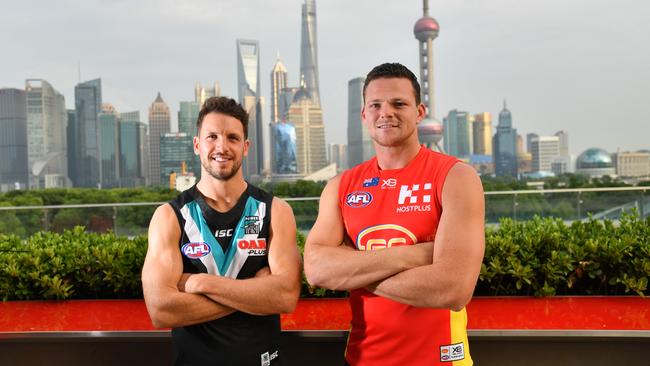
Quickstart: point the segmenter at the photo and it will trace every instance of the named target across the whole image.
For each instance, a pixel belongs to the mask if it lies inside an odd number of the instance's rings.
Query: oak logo
[[[372,201],[373,196],[369,193],[364,191],[354,191],[356,192],[349,193],[346,197],[346,204],[353,208],[358,208],[368,206]]]
[[[261,256],[266,255],[267,251],[267,246],[266,239],[262,238],[260,239],[249,239],[251,240],[243,239],[238,239],[237,244],[238,248],[242,250],[247,250],[249,256]]]
[[[414,245],[417,241],[417,237],[409,230],[401,226],[394,224],[381,224],[364,229],[358,234],[356,242],[357,248],[360,250],[376,250],[388,248],[395,246],[406,245]]]

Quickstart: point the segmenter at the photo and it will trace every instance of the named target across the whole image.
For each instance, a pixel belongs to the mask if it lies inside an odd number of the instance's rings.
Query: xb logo
[[[407,245],[412,245],[417,243],[417,238],[411,231],[401,226],[394,224],[383,224],[370,227],[365,229],[358,234],[356,242],[356,245],[359,250],[377,250],[387,248],[394,246]]]

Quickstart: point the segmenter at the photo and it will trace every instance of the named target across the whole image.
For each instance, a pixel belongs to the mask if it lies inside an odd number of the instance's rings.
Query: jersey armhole
[[[458,163],[463,163],[459,159],[453,158],[444,162],[440,168],[437,174],[436,181],[442,182],[439,185],[438,183],[436,189],[437,203],[441,209],[442,207],[442,193],[448,174],[452,167]]]

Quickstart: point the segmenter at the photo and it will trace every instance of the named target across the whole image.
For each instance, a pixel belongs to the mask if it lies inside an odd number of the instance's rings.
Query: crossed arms
[[[374,251],[360,251],[353,249],[345,233],[343,221],[338,203],[338,189],[340,180],[338,176],[331,180],[322,193],[318,217],[306,241],[305,254],[305,274],[310,285],[331,289],[344,290],[364,288],[378,295],[403,303],[421,307],[444,308],[460,311],[471,298],[479,273],[484,251],[484,199],[481,183],[473,168],[464,164],[455,164],[448,173],[442,192],[442,212],[434,241],[408,246],[400,246]]]
[[[184,274],[181,255],[178,244],[181,235],[180,228],[173,209],[167,204],[158,207],[152,218],[148,233],[149,243],[142,273],[143,290],[146,306],[154,326],[159,328],[185,326],[217,319],[237,311],[260,315],[291,312],[296,306],[300,289],[300,274],[301,262],[296,243],[296,228],[295,221],[290,205],[275,197],[272,205],[270,238],[268,248],[269,267],[261,269],[254,278],[241,280],[206,274]]]

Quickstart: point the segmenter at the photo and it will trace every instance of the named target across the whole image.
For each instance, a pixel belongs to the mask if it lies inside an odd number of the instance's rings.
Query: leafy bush
[[[536,217],[529,221],[517,222],[504,218],[497,228],[489,228],[486,232],[486,250],[475,295],[597,295],[648,294],[647,286],[650,275],[650,219],[641,219],[633,215],[626,215],[616,225],[610,221],[587,220],[574,222],[569,225],[558,219]],[[23,241],[16,235],[0,235],[0,296],[5,300],[114,298],[141,298],[140,274],[147,246],[145,237],[126,238],[118,237],[111,233],[101,234],[87,232],[80,226],[62,233],[40,232]],[[337,292],[309,287],[303,277],[302,297],[345,296],[345,292]],[[302,253],[305,237],[299,232],[296,239]]]
[[[648,294],[647,285],[650,274],[650,218],[643,220],[634,215],[624,215],[617,226],[610,220],[598,220],[576,221],[568,225],[559,219],[534,217],[531,221],[516,222],[510,219],[502,219],[498,228],[486,230],[486,250],[475,295],[531,295],[540,296],[563,295],[618,295],[635,293],[642,296]]]

